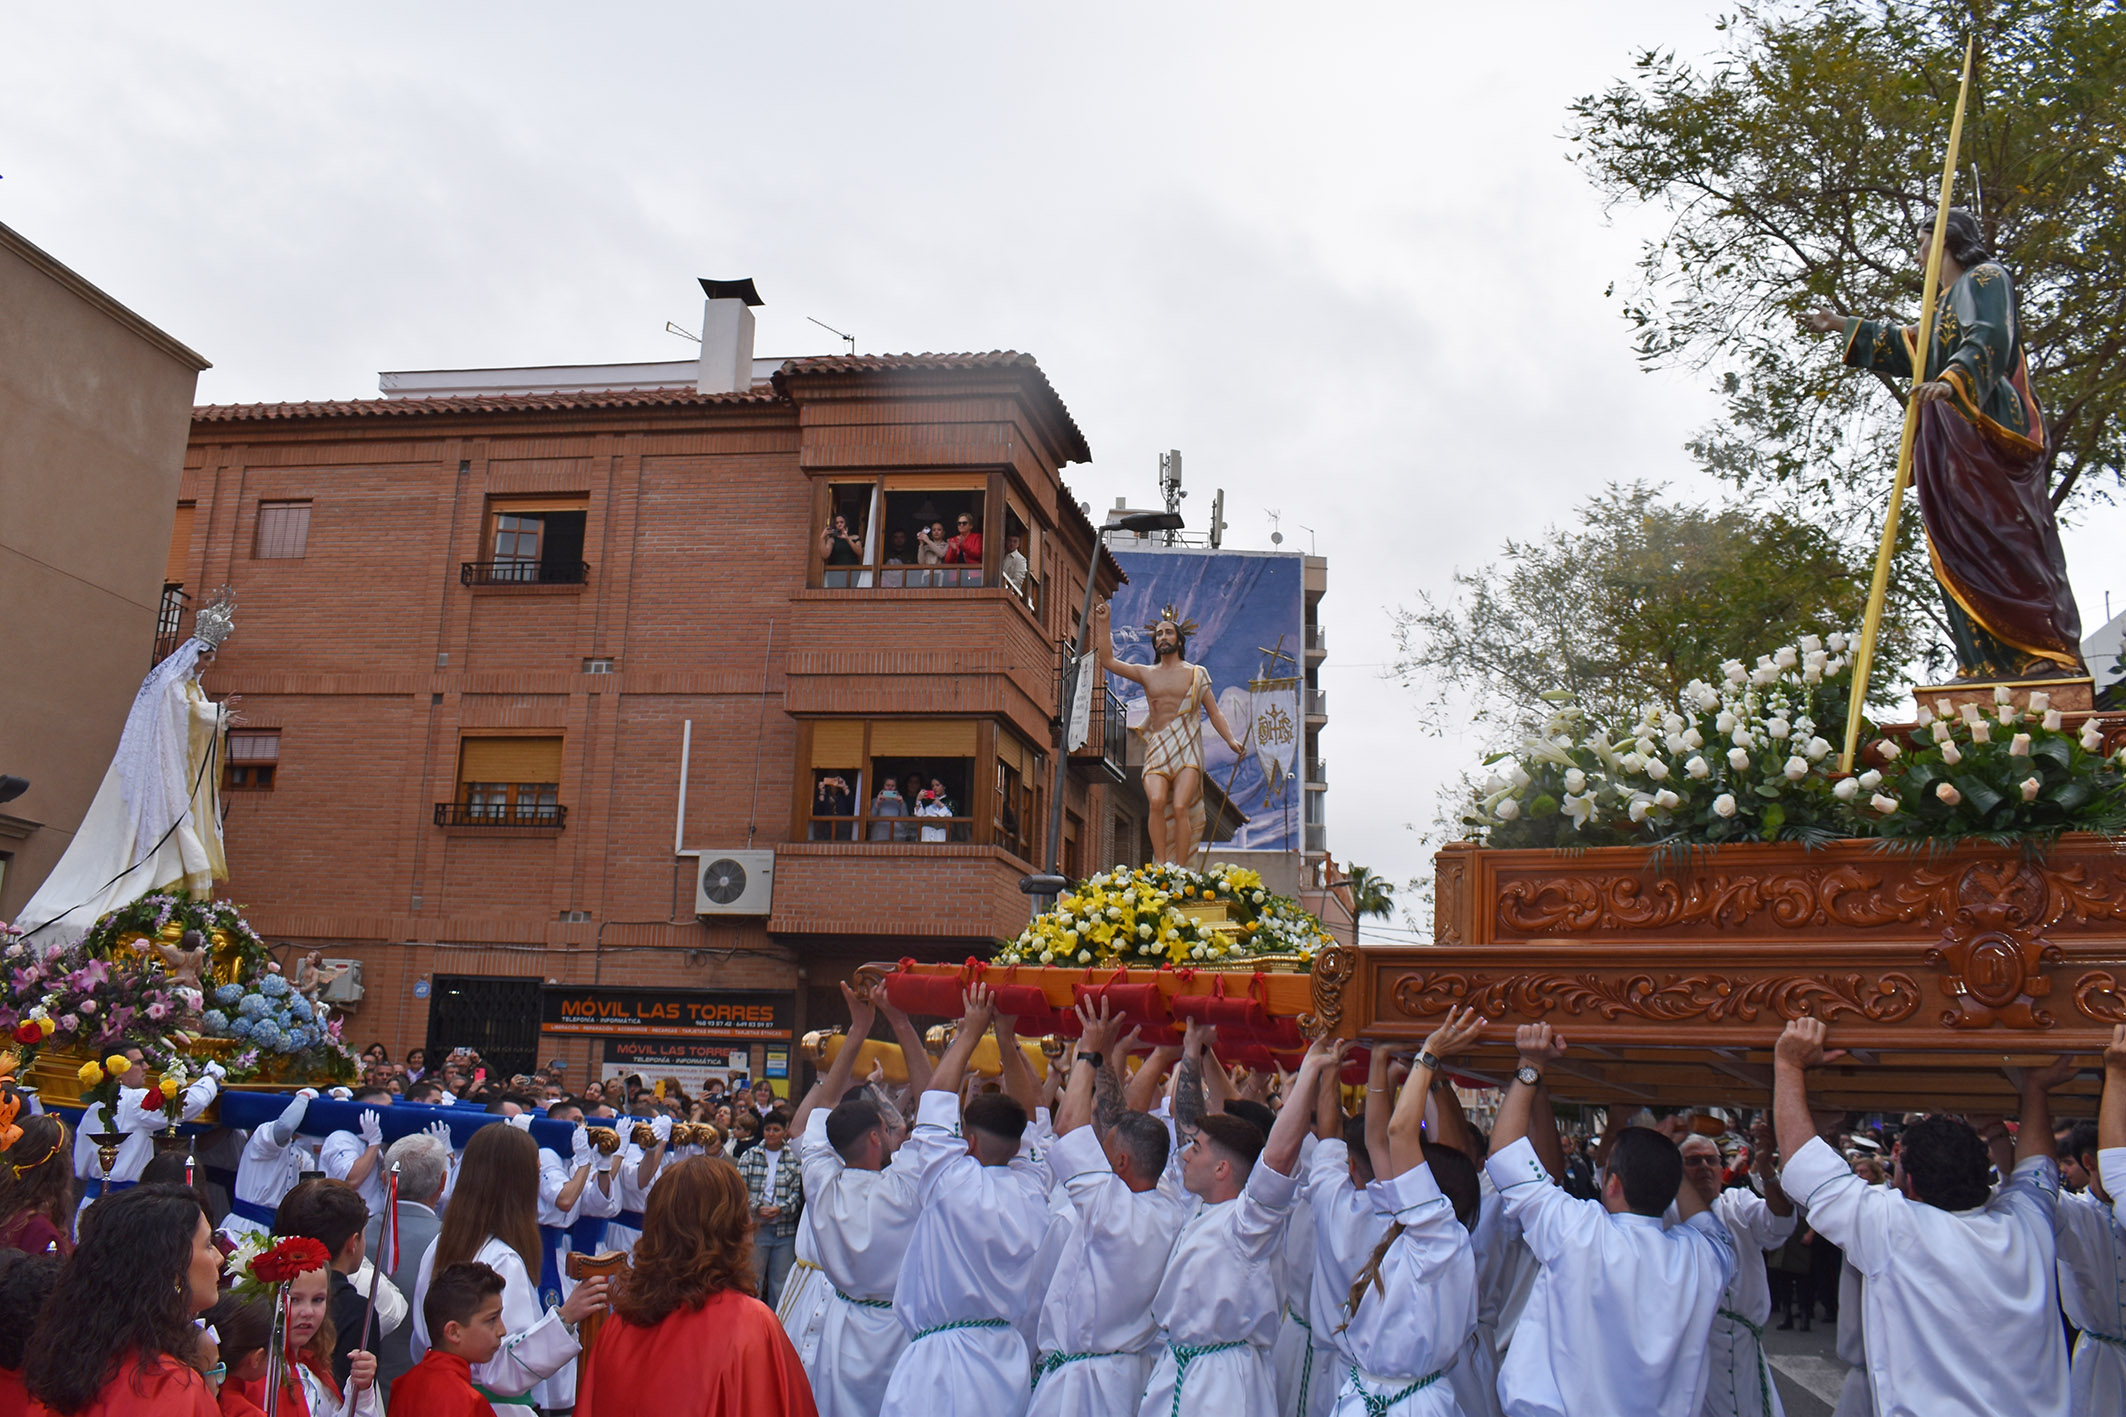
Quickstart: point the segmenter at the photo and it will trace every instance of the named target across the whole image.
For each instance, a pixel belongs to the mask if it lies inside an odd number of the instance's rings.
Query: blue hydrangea
[[[314,1046],[317,1041],[315,1029],[307,1025],[299,1025],[288,1032],[291,1051],[302,1051]]]
[[[261,993],[274,998],[284,997],[291,993],[291,987],[285,978],[276,974],[268,974],[260,980],[258,987]]]
[[[243,986],[233,982],[218,986],[213,992],[215,1002],[225,1007],[232,1006],[238,1003],[245,993]]]
[[[258,994],[246,994],[241,997],[237,1011],[240,1016],[255,1019],[262,1018],[270,1012],[270,1006],[265,998]]]
[[[207,1009],[202,1016],[203,1024],[208,1033],[216,1035],[226,1034],[229,1026],[229,1019],[223,1011],[218,1009]]]
[[[262,1021],[253,1029],[252,1040],[259,1046],[269,1051],[276,1052],[288,1052],[286,1035],[276,1026],[269,1022]]]
[[[299,996],[293,996],[289,1004],[289,1012],[298,1020],[306,1023],[312,1020],[314,1013],[310,1003],[305,999]]]
[[[231,1036],[241,1039],[251,1038],[257,1023],[253,1018],[240,1014],[229,1022],[228,1029]]]

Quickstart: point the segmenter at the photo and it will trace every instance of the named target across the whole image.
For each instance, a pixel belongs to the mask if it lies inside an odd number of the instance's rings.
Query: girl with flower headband
[[[70,1234],[72,1176],[66,1152],[69,1136],[65,1121],[52,1115],[36,1115],[23,1120],[17,1140],[0,1155],[0,1246],[37,1254],[54,1251],[63,1257],[72,1254],[75,1246]]]

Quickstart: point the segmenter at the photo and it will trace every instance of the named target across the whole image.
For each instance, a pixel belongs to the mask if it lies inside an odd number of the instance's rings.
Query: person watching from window
[[[853,529],[845,515],[835,514],[827,528],[821,532],[820,547],[824,564],[830,567],[861,565],[864,559],[862,542],[859,533]]]
[[[895,839],[896,825],[892,819],[907,817],[908,811],[907,804],[898,787],[896,777],[887,776],[882,779],[879,791],[871,804],[870,813],[872,820],[868,838],[873,841],[889,841]]]
[[[970,514],[963,513],[956,520],[956,533],[947,544],[945,558],[946,564],[978,566],[982,563],[983,538],[976,519]]]

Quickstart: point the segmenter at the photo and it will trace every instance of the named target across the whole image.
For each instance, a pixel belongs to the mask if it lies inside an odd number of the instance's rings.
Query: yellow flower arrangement
[[[111,1076],[119,1076],[129,1071],[132,1065],[130,1061],[125,1055],[115,1053],[104,1059],[103,1070]]]
[[[91,1060],[81,1065],[77,1072],[77,1076],[84,1087],[93,1087],[104,1081],[106,1071],[97,1061]]]
[[[1125,966],[1143,968],[1237,962],[1268,955],[1310,957],[1331,940],[1318,921],[1291,899],[1267,892],[1257,871],[1215,862],[1205,872],[1170,866],[1124,867],[1087,878],[1060,896],[1054,909],[1034,921],[1017,938],[1001,944],[996,963],[1080,968]],[[1199,902],[1223,902],[1226,922],[1192,916]]]
[[[170,1076],[165,1076],[159,1080],[158,1089],[165,1103],[174,1100],[182,1090],[182,1084],[178,1078]]]

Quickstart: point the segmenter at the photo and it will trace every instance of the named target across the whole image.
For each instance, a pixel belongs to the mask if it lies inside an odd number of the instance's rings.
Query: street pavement
[[[1809,1333],[1766,1327],[1765,1346],[1779,1395],[1788,1417],[1831,1417],[1848,1368],[1835,1354],[1837,1326],[1818,1318]]]

